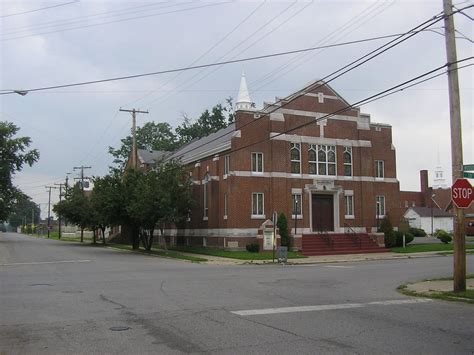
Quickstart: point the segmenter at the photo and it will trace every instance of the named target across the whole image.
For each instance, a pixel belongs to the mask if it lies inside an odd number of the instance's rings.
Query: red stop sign
[[[474,191],[471,185],[467,179],[457,179],[451,188],[452,200],[455,205],[460,208],[468,208],[474,198]]]

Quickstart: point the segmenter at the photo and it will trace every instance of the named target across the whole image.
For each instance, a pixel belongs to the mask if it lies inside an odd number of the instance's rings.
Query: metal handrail
[[[345,223],[344,222],[345,234],[351,235],[350,236],[354,245],[359,247],[360,250],[362,246],[361,236],[360,238],[360,236],[352,227]],[[348,232],[345,231],[348,230]]]
[[[317,228],[317,232],[329,248],[333,249],[333,241],[328,232],[323,228]]]

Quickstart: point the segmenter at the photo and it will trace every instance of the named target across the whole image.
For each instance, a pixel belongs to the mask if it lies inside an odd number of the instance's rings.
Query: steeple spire
[[[253,108],[253,104],[250,98],[250,96],[247,85],[244,71],[242,71],[242,74],[238,96],[236,103],[236,111],[241,110],[252,110]]]

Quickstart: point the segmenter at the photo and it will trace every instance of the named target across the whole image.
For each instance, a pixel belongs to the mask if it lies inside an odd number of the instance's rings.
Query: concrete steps
[[[329,240],[325,240],[321,235],[317,234],[303,235],[302,240],[302,247],[301,254],[306,256],[327,255],[354,254],[390,252],[390,250],[386,248],[378,246],[376,242],[371,239],[367,233],[357,233],[357,239],[354,238],[354,234],[328,234],[325,236]]]

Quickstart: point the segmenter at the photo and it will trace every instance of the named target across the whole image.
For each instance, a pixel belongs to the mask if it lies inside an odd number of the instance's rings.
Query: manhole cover
[[[112,331],[125,331],[130,329],[130,327],[126,326],[115,326],[108,328]]]

